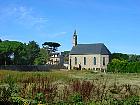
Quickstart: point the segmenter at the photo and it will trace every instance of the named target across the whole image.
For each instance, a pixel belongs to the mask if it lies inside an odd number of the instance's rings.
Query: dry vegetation
[[[139,104],[140,88],[140,74],[126,74],[119,73],[121,74],[105,73],[95,73],[91,71],[62,71],[40,72],[25,72],[9,71],[1,70],[0,73],[0,90],[1,94],[0,98],[0,102],[7,105],[9,104],[20,105],[35,105],[42,104],[47,105],[45,104],[53,105],[51,104],[60,105],[86,105],[84,104],[93,105],[126,105],[128,104],[137,105]]]

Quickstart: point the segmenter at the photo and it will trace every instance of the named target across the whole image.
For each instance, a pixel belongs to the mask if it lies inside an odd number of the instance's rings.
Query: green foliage
[[[26,62],[27,60],[27,65],[33,65],[34,63],[35,58],[38,56],[40,49],[38,44],[34,41],[30,41],[26,47],[26,60],[27,58]]]
[[[125,60],[123,60],[113,59],[112,62],[109,63],[107,68],[108,72],[115,72],[128,73],[140,73],[140,62],[129,62]]]
[[[14,53],[13,60],[13,64],[18,65],[22,65],[23,63],[23,66],[26,62],[26,57],[25,59],[26,51],[26,44],[21,43]]]
[[[58,51],[57,50],[57,48],[62,45],[58,44],[60,43],[52,42],[46,42],[43,44],[43,48],[41,50],[38,44],[34,41],[30,41],[28,44],[24,44],[20,42],[16,41],[7,41],[9,40],[1,41],[0,39],[0,65],[30,65],[37,64],[41,65],[46,64],[47,61],[52,52]]]
[[[140,55],[130,55],[129,60],[131,62],[136,62],[140,61]]]
[[[10,102],[11,92],[11,91],[8,85],[1,85],[0,88],[0,103],[9,103]]]
[[[81,95],[78,93],[76,93],[71,96],[70,97],[71,102],[77,105],[85,105],[83,103],[83,99]]]
[[[11,103],[11,98],[12,96],[17,94],[18,92],[16,85],[15,87],[15,82],[14,78],[10,75],[8,75],[4,80],[3,82],[6,84],[1,85],[0,88],[0,103],[5,103],[7,105]]]
[[[51,54],[55,52],[59,49],[57,48],[61,46],[59,43],[53,42],[44,42],[44,44],[42,44],[43,48],[46,49],[46,50],[48,54],[46,55],[48,55],[48,59],[46,60],[50,60],[50,57],[53,55]]]
[[[41,104],[45,104],[46,102],[46,98],[44,94],[42,93],[37,93],[35,96],[33,103],[34,104],[36,105]]]
[[[39,45],[34,41],[29,42],[29,44],[27,44],[27,45],[20,42],[15,41],[11,41],[5,40],[7,41],[2,41],[0,44],[0,65],[13,65],[11,64],[16,65],[25,65],[34,64],[34,61],[36,57],[37,57],[40,50]]]
[[[113,59],[124,60],[129,60],[129,56],[127,54],[117,53],[113,53],[111,56],[112,61]]]
[[[54,42],[44,42],[44,44],[42,44],[45,49],[47,49],[47,50],[49,53],[56,52],[58,47],[62,46],[58,43]]]
[[[46,50],[42,48],[42,50],[41,48],[38,56],[35,60],[34,63],[34,64],[38,65],[42,65],[46,64],[48,58],[48,54]]]
[[[31,102],[28,100],[21,97],[12,97],[11,100],[14,105],[30,105]]]
[[[20,53],[18,52],[20,49],[22,45],[22,43],[21,42],[13,41],[2,41],[0,44],[0,56],[1,54],[0,59],[2,59],[3,62],[0,62],[2,64],[6,64],[4,65],[11,64],[9,63],[13,61],[12,60],[11,58],[15,57],[13,56],[18,56],[16,54]]]
[[[6,75],[8,76],[4,79],[4,83],[8,84],[11,90],[13,90],[15,84],[15,80],[12,75]]]
[[[107,104],[104,105],[139,105],[139,99],[140,97],[138,96],[133,96],[123,99],[119,99],[111,97],[110,96],[107,100]]]

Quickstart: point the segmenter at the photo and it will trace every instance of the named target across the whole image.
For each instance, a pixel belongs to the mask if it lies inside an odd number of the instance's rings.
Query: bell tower
[[[73,41],[72,42],[73,46],[76,46],[77,44],[77,33],[75,29],[73,36]]]

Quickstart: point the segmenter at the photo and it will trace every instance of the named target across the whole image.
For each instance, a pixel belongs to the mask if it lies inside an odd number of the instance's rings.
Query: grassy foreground
[[[140,84],[140,74],[130,74],[123,73],[125,74],[119,73],[121,74],[107,73],[95,73],[91,71],[77,71],[73,70],[69,71],[61,71],[39,72],[25,72],[11,71],[1,70],[0,73],[0,90],[1,94],[0,99],[0,103],[3,103],[7,105],[9,104],[18,105],[37,105],[41,104],[46,105],[53,105],[51,104],[60,105],[103,105],[101,104],[108,105],[128,105],[126,104],[138,105],[139,103],[140,89],[139,90]]]

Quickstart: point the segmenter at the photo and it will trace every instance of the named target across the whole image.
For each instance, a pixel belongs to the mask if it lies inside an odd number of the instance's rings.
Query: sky
[[[78,43],[83,44],[104,43],[112,53],[116,52],[117,53],[140,54],[140,0],[0,0],[0,39],[5,40],[13,40],[20,41],[24,43],[28,43],[28,42],[33,40],[37,42],[40,46],[45,42],[50,41],[57,42],[61,44],[59,51],[71,50],[72,46],[72,36],[75,29],[77,30],[78,38]]]

